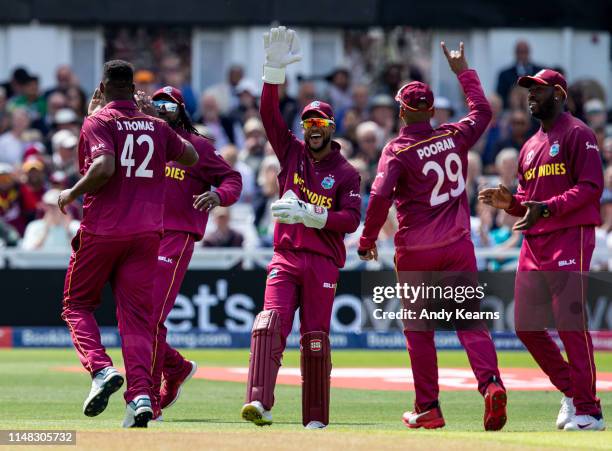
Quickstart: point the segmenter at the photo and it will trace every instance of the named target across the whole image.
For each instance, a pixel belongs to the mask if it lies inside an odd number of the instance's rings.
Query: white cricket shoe
[[[149,396],[145,395],[139,395],[127,404],[126,411],[122,426],[125,428],[134,428],[132,427],[146,428],[149,422],[153,417],[153,412]]]
[[[272,417],[271,412],[265,409],[260,401],[253,401],[244,405],[241,411],[241,415],[244,420],[249,421],[259,426],[272,425]]]
[[[115,368],[109,366],[97,372],[93,378],[90,392],[83,405],[83,413],[87,416],[93,417],[98,415],[106,409],[110,396],[118,390],[124,384],[124,378]]]
[[[563,429],[566,424],[575,416],[576,412],[575,407],[573,403],[573,398],[563,396],[561,403],[561,407],[557,416],[556,425],[557,429]]]
[[[605,423],[603,417],[598,419],[590,415],[575,415],[564,427],[564,431],[579,431],[583,430],[588,431],[601,431],[605,430]]]
[[[323,429],[327,426],[322,423],[323,422],[315,421],[310,421],[305,427],[305,429]]]

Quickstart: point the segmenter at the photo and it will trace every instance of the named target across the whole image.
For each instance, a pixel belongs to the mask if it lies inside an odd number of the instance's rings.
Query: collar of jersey
[[[134,101],[130,100],[118,100],[108,103],[106,106],[110,108],[117,109],[136,109],[136,105]]]
[[[427,122],[421,122],[409,124],[402,127],[401,130],[402,134],[412,133],[419,132],[430,132],[434,130],[428,120]]]

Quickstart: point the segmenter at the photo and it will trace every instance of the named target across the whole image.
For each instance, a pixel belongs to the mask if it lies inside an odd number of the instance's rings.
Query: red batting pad
[[[270,410],[274,403],[274,389],[278,372],[281,365],[282,353],[283,349],[280,330],[280,318],[277,312],[273,310],[264,310],[257,315],[254,322],[252,331],[251,346],[246,402],[260,401],[266,410]]]
[[[329,423],[330,377],[332,367],[331,360],[331,353],[329,339],[328,335],[324,332],[317,331],[303,334],[300,342],[301,358],[302,390],[302,409],[303,425],[305,426],[311,421],[319,421],[325,425]]]

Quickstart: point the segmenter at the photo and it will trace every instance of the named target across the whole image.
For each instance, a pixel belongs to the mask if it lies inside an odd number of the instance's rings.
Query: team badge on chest
[[[552,157],[554,157],[558,155],[560,150],[560,145],[557,143],[555,143],[550,147],[549,154]]]
[[[333,175],[328,175],[322,180],[321,185],[324,189],[331,189],[335,183],[335,179],[334,179]]]

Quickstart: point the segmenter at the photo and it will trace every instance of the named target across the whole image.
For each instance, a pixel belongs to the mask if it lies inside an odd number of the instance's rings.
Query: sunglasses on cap
[[[157,111],[176,112],[179,104],[165,100],[154,100],[153,103],[154,106]]]
[[[301,124],[304,129],[309,129],[313,127],[323,128],[325,127],[329,127],[332,125],[336,125],[334,121],[330,119],[318,118],[309,118],[302,121]]]

